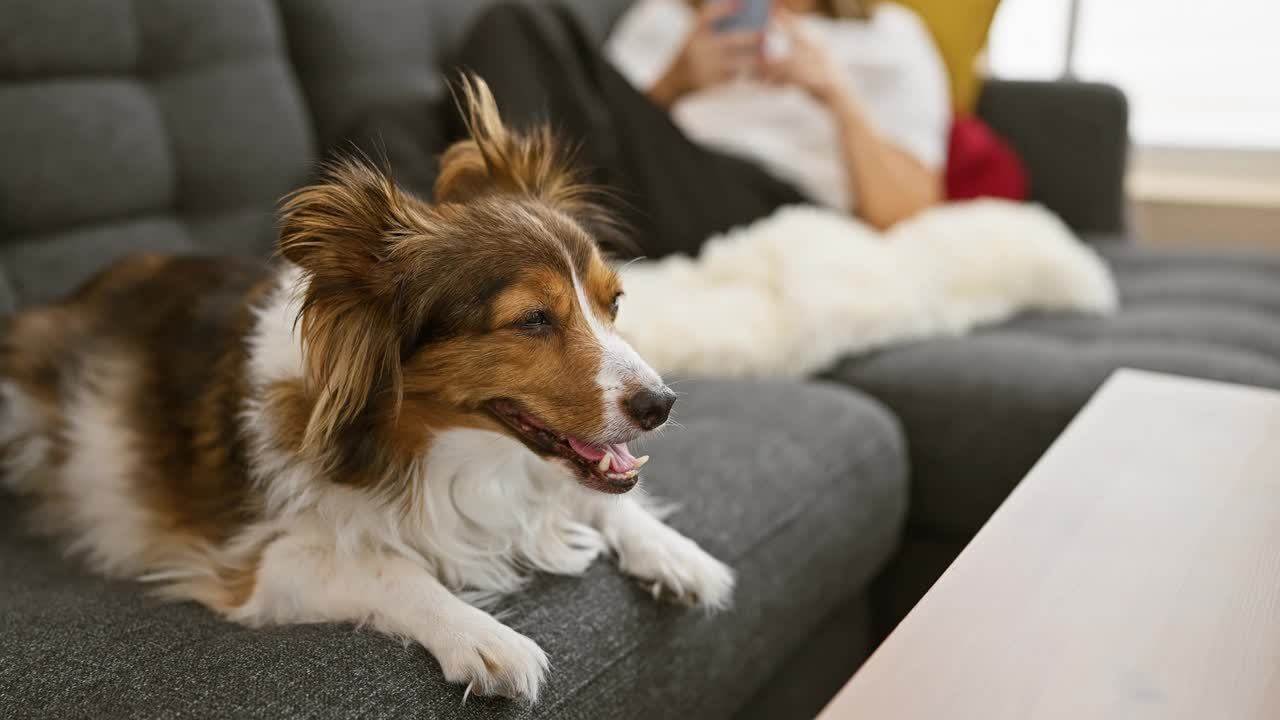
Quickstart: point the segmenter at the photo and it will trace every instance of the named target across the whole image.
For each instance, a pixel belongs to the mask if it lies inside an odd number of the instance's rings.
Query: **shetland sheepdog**
[[[124,260],[92,279],[66,302],[25,311],[10,321],[0,351],[0,458],[6,485],[30,498],[33,526],[59,535],[99,573],[148,581],[167,597],[197,601],[232,621],[249,625],[350,621],[422,644],[465,692],[536,700],[549,664],[543,650],[484,610],[493,599],[518,590],[530,571],[578,575],[603,552],[657,594],[715,609],[728,604],[734,582],[732,571],[662,521],[632,490],[647,457],[634,457],[627,443],[665,424],[676,396],[613,328],[623,288],[595,241],[610,220],[546,127],[520,133],[504,126],[485,83],[465,77],[461,100],[471,136],[445,151],[431,205],[407,194],[367,162],[344,160],[284,202],[275,266],[230,259],[146,256]]]

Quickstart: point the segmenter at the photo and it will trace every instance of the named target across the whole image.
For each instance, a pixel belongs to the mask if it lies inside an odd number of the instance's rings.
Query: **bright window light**
[[[1072,71],[1076,78],[1114,83],[1126,92],[1132,109],[1132,132],[1138,144],[1175,147],[1280,148],[1280,42],[1275,38],[1280,24],[1280,0],[1218,0],[1211,2],[1184,0],[1079,0],[1079,20]],[[991,32],[987,61],[994,76],[1033,79],[1054,79],[1063,75],[1068,33],[1069,0],[1003,0]]]

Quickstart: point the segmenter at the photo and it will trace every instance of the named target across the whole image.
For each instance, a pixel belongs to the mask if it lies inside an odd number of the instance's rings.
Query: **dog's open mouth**
[[[648,460],[648,456],[636,458],[624,443],[596,445],[555,431],[537,418],[526,412],[517,403],[506,400],[497,400],[488,403],[489,412],[511,429],[531,450],[541,455],[562,458],[577,473],[579,481],[589,488],[608,493],[625,493],[636,485],[640,469]]]

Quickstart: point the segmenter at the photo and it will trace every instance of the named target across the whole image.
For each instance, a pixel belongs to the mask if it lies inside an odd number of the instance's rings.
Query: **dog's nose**
[[[651,430],[665,423],[670,413],[671,408],[676,400],[676,394],[668,388],[663,387],[659,390],[643,389],[633,395],[625,401],[625,408],[630,417],[644,430]]]

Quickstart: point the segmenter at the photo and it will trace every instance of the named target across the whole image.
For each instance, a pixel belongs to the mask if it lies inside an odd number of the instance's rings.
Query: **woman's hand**
[[[762,61],[763,33],[759,31],[719,31],[714,27],[718,21],[734,14],[738,9],[737,0],[707,0],[700,8],[694,29],[688,36],[677,58],[649,92],[649,96],[660,105],[668,108],[683,96],[735,79],[745,72],[753,74],[759,71]]]
[[[840,68],[825,47],[806,32],[792,13],[780,9],[774,14],[788,39],[791,51],[785,56],[768,62],[764,65],[763,80],[778,85],[791,85],[801,88],[816,100],[834,110],[837,106],[850,104],[852,97],[848,84]]]
[[[783,11],[775,14],[792,48],[787,56],[765,65],[763,78],[771,83],[800,87],[830,111],[835,122],[845,166],[856,195],[852,199],[859,217],[874,227],[884,230],[940,201],[942,187],[940,174],[926,167],[911,154],[882,138],[868,117],[864,114],[856,96],[837,63],[823,45],[807,33],[793,15]]]

